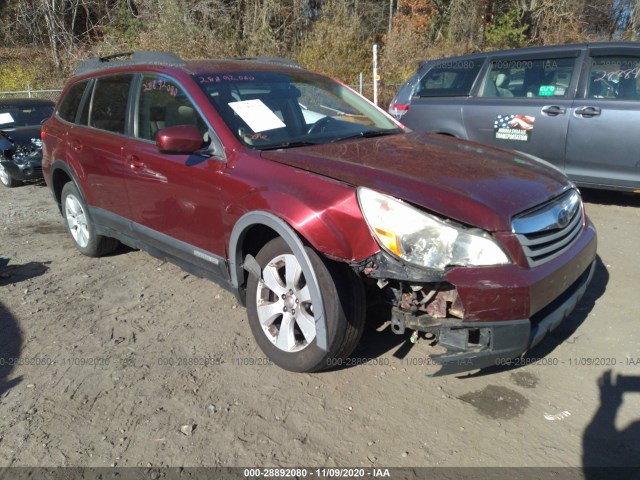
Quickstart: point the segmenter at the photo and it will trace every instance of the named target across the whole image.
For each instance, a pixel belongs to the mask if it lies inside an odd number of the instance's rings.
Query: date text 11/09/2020
[[[243,474],[245,478],[305,478],[309,477],[328,478],[391,478],[389,469],[385,468],[316,468],[312,469],[308,468],[280,468],[274,467],[272,468],[248,468],[244,469]]]

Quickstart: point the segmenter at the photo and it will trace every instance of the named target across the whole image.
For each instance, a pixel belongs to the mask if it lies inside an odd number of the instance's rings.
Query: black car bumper
[[[21,164],[17,164],[13,161],[1,160],[2,165],[11,177],[17,180],[23,181],[32,180],[37,180],[43,178],[41,162],[28,162]]]

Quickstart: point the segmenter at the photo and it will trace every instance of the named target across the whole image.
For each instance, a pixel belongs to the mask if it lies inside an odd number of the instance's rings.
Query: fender
[[[62,205],[58,194],[61,194],[62,186],[60,186],[60,191],[56,193],[56,188],[57,186],[54,179],[56,170],[63,170],[75,185],[85,204],[88,205],[86,197],[76,174],[70,167],[68,163],[56,159],[51,166],[51,183],[49,186],[62,214]]]
[[[275,190],[253,190],[240,198],[234,199],[232,204],[225,208],[225,224],[234,225],[240,217],[251,211],[261,211],[268,212],[281,219],[318,252],[331,259],[347,263],[361,261],[378,252],[380,248],[373,236],[360,210],[354,188],[336,183],[323,186],[326,194],[332,198],[331,203],[317,197],[321,197],[311,186],[301,185],[297,196]],[[231,248],[231,238],[228,236],[228,244]],[[232,248],[228,252],[232,256]]]
[[[296,257],[301,261],[301,266],[305,277],[313,280],[313,286],[310,290],[311,301],[314,306],[314,315],[316,319],[316,339],[318,347],[324,351],[328,350],[326,317],[324,311],[321,293],[318,287],[318,282],[303,244],[300,238],[292,228],[282,219],[271,213],[259,210],[246,213],[236,222],[231,234],[229,246],[229,266],[232,285],[238,289],[242,275],[242,253],[240,249],[246,232],[249,228],[258,224],[266,226],[274,230],[286,243]]]

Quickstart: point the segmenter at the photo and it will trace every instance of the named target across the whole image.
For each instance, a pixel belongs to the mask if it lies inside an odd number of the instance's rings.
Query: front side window
[[[569,95],[569,88],[574,70],[575,58],[542,58],[538,59],[509,59],[492,61],[480,96],[487,97],[543,98],[547,97],[564,98]]]
[[[283,148],[335,142],[350,138],[366,137],[397,133],[402,131],[391,118],[354,92],[331,79],[302,70],[298,72],[216,72],[194,75],[194,79],[207,96],[214,107],[236,137],[249,147],[259,149]]]
[[[593,57],[591,61],[589,83],[587,94],[588,98],[597,99],[607,99],[640,100],[640,58],[629,56],[603,56],[601,57]]]
[[[415,93],[416,97],[437,97],[468,96],[478,73],[482,65],[482,60],[456,60],[449,61],[436,65],[426,73],[420,81]]]
[[[91,106],[89,113],[89,126],[99,129],[121,134],[125,133],[128,99],[130,86],[133,78],[131,75],[115,75],[111,76],[98,78],[95,84]]]
[[[84,94],[88,81],[84,81],[76,84],[71,87],[61,102],[58,111],[58,116],[64,120],[69,122],[74,123],[76,119],[77,112]]]
[[[156,133],[162,128],[181,125],[193,125],[197,127],[203,136],[203,142],[208,136],[208,127],[182,88],[178,83],[167,77],[149,74],[144,76],[140,85],[137,110],[135,133],[136,137],[148,140],[155,140]]]

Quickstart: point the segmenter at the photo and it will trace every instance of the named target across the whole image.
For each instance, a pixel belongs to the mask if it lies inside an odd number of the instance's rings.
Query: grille
[[[534,267],[547,262],[559,256],[571,246],[578,237],[581,231],[583,223],[583,208],[579,193],[575,190],[571,190],[550,202],[515,217],[512,222],[512,229],[519,241],[527,258],[530,267]]]

